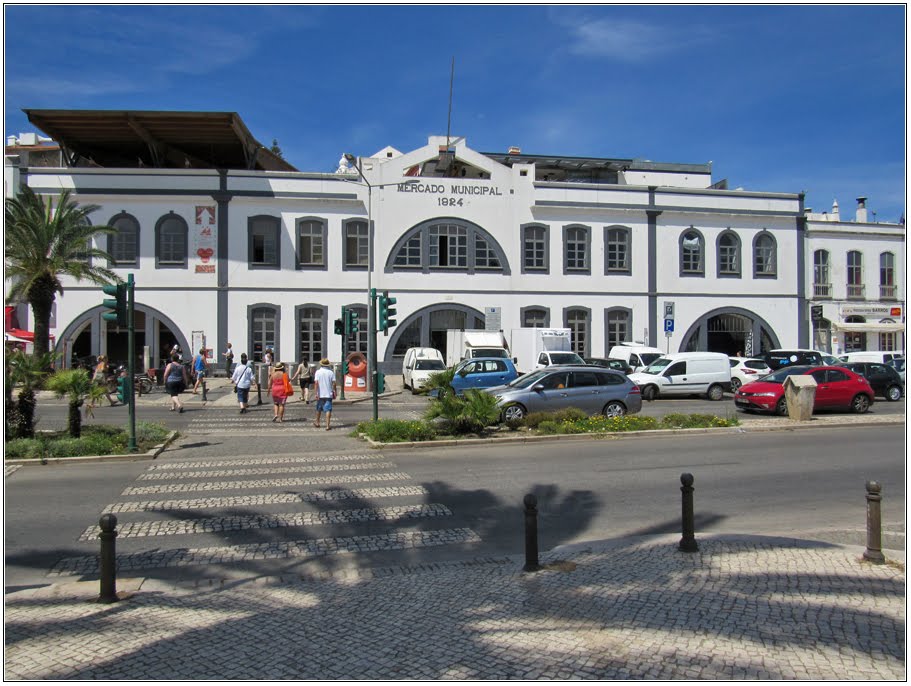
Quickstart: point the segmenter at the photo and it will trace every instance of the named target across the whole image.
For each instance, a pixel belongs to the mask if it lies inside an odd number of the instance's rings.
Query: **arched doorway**
[[[77,316],[58,336],[55,352],[60,355],[65,369],[73,366],[74,359],[105,354],[114,364],[126,364],[129,356],[127,331],[103,320],[101,315],[109,309],[98,305]],[[137,370],[143,369],[148,361],[157,368],[169,353],[175,342],[179,345],[185,356],[191,355],[189,342],[172,320],[161,312],[137,302],[134,306],[134,361]],[[148,346],[150,360],[146,361],[142,355]]]
[[[385,351],[384,359],[381,364],[381,371],[388,374],[397,374],[401,372],[401,366],[406,351],[412,347],[431,347],[442,351],[445,360],[447,331],[453,329],[484,329],[485,319],[483,313],[468,306],[445,303],[426,307],[412,314],[397,327],[391,337]]]
[[[729,355],[741,354],[746,356],[757,355],[762,352],[780,347],[779,339],[767,322],[753,312],[742,308],[730,307],[717,309],[707,313],[693,324],[683,337],[680,351],[702,351],[719,352]]]

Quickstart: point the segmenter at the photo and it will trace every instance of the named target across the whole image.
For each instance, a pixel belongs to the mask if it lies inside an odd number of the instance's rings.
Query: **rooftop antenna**
[[[435,169],[436,175],[442,176],[448,173],[454,161],[454,151],[450,147],[450,131],[452,103],[452,93],[454,74],[454,55],[452,61],[450,83],[449,106],[447,121],[447,137],[445,149],[441,146],[439,151],[438,160]]]
[[[449,149],[450,143],[450,128],[451,122],[452,100],[454,73],[454,57],[453,55],[451,65],[450,89],[449,94],[449,104],[447,122],[447,150]]]

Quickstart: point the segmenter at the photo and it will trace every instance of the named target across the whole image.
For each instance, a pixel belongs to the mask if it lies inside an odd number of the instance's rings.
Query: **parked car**
[[[630,375],[630,379],[640,386],[642,397],[648,401],[654,400],[658,397],[676,397],[692,395],[703,395],[712,400],[723,400],[724,391],[731,389],[731,366],[726,354],[710,352],[683,352],[664,355],[655,360],[647,367]]]
[[[627,374],[633,373],[632,367],[625,361],[621,359],[607,358],[584,358],[584,362],[587,364],[597,366],[604,367]]]
[[[817,383],[813,412],[823,409],[846,409],[858,413],[865,413],[874,402],[874,392],[867,379],[843,367],[789,365],[778,370],[757,381],[745,384],[735,393],[734,401],[737,408],[744,411],[770,412],[780,415],[788,415],[784,386],[785,379],[792,375],[812,375]]]
[[[793,365],[808,366],[819,366],[823,364],[823,353],[814,350],[802,349],[774,349],[757,356],[766,362],[773,372],[785,366]]]
[[[903,356],[898,358],[894,358],[885,364],[894,368],[899,374],[903,384],[904,384],[905,380],[905,359]]]
[[[660,349],[642,344],[627,342],[612,346],[607,356],[611,359],[620,359],[625,361],[636,371],[642,370],[664,354]]]
[[[632,413],[638,413],[641,409],[642,401],[638,386],[623,373],[604,368],[596,368],[586,365],[553,366],[526,374],[506,385],[490,388],[486,390],[497,398],[505,420],[521,419],[531,412],[558,410],[571,407],[578,408],[590,414],[602,414],[606,416],[621,416]]]
[[[902,357],[901,352],[889,351],[855,351],[839,356],[841,363],[850,362],[877,362],[883,364],[897,357]]]
[[[873,389],[876,396],[883,397],[890,401],[899,401],[904,393],[904,382],[896,369],[885,364],[873,362],[849,362],[841,364],[842,366],[866,378]]]
[[[425,385],[428,377],[433,373],[446,369],[442,353],[434,348],[421,348],[417,347],[407,349],[403,362],[403,386],[415,393]]]
[[[772,372],[765,361],[757,358],[737,357],[730,357],[731,371],[731,390],[735,392],[742,385],[756,380]]]
[[[516,379],[519,375],[512,360],[508,358],[492,357],[488,358],[472,358],[464,360],[456,365],[451,385],[456,395],[462,395],[466,389],[485,389],[506,384]]]
[[[822,355],[822,364],[829,366],[842,366],[842,361],[838,358],[831,355]]]

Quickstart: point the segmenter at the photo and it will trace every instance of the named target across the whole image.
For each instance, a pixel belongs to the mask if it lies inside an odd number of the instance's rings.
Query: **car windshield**
[[[430,359],[428,360],[417,360],[415,366],[415,370],[442,370],[446,368],[442,361],[434,359]]]
[[[667,358],[660,357],[653,361],[642,371],[649,374],[660,375],[665,368],[670,365],[672,361]]]
[[[905,367],[905,358],[894,358],[885,364],[895,368],[899,372],[903,371]]]
[[[567,352],[565,353],[551,353],[550,356],[553,364],[584,364],[583,360],[575,353]]]
[[[803,366],[791,366],[787,367],[784,367],[768,375],[761,378],[759,381],[783,384],[785,379],[789,376],[803,374],[809,370],[809,367]]]
[[[657,359],[661,357],[660,353],[640,353],[639,356],[645,365],[650,365],[656,361]]]
[[[542,369],[521,376],[512,381],[506,386],[513,388],[523,389],[528,388],[538,382],[545,376],[551,373],[550,370]]]

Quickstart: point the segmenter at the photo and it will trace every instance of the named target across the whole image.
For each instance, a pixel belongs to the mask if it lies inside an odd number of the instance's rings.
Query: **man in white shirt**
[[[336,378],[328,358],[323,358],[320,363],[320,367],[316,372],[314,376],[314,385],[316,389],[317,395],[316,413],[314,427],[320,428],[320,421],[322,412],[326,411],[326,430],[330,430],[330,425],[332,406],[332,401],[336,395]]]
[[[247,413],[249,391],[254,380],[255,375],[252,366],[248,364],[248,359],[246,353],[241,355],[241,362],[235,368],[232,377],[232,382],[235,387],[240,407],[240,414]]]

